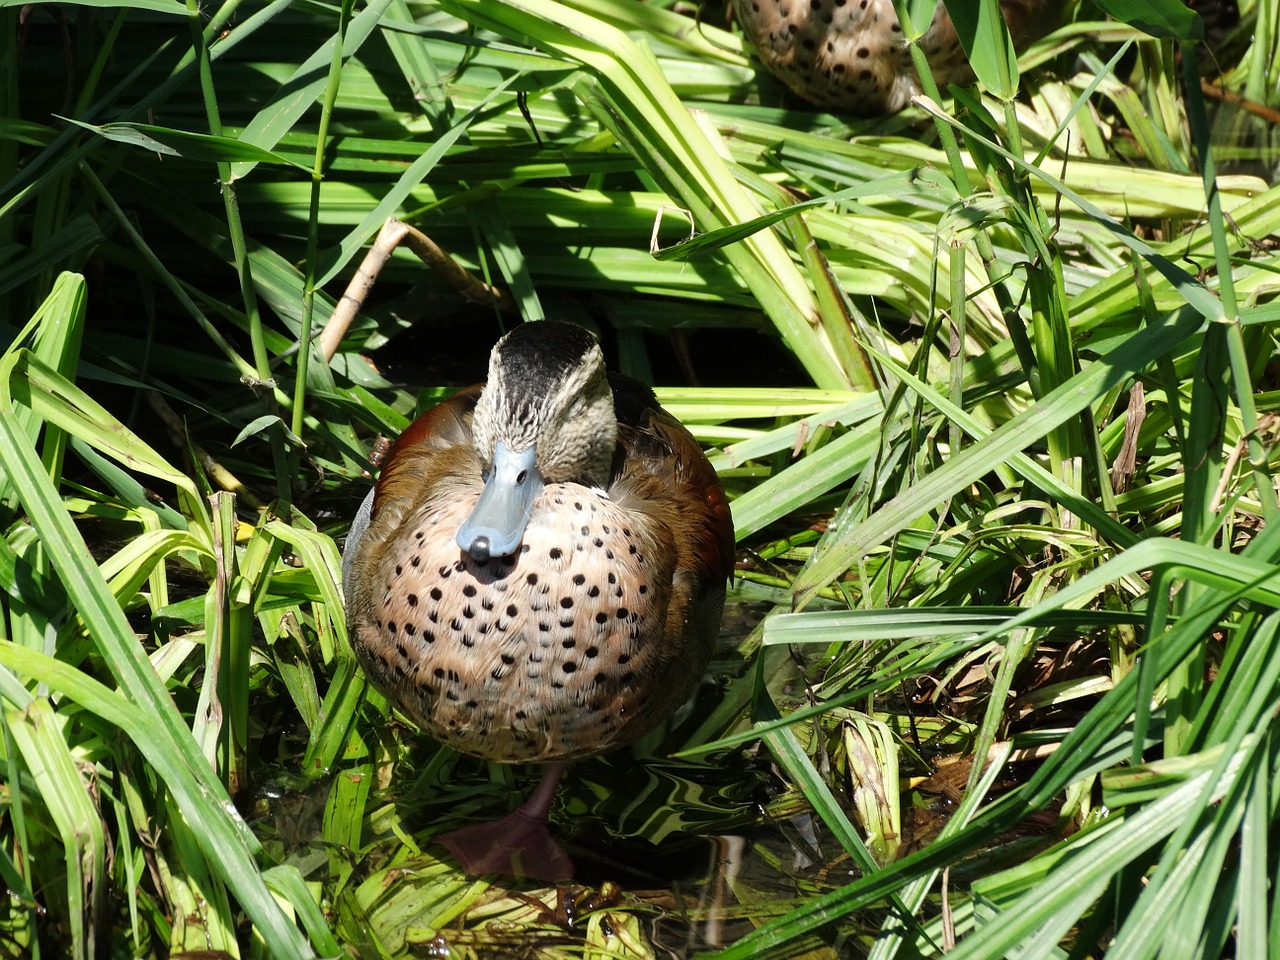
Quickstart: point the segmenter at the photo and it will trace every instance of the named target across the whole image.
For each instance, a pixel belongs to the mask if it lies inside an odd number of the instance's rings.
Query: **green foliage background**
[[[785,904],[733,888],[752,929],[716,957],[860,955],[981,957],[1280,956],[1274,882],[1280,646],[1275,430],[1276,123],[1280,36],[1272,3],[1243,0],[1240,25],[1215,34],[1173,0],[1070,5],[1063,27],[1012,62],[1000,37],[978,38],[973,63],[987,90],[936,91],[897,118],[853,122],[805,108],[756,71],[720,12],[618,0],[373,0],[368,4],[137,1],[0,6],[0,313],[8,345],[0,365],[0,697],[3,701],[0,948],[8,955],[396,956],[448,947],[454,955],[654,956],[636,899],[587,900],[571,936],[531,899],[459,875],[428,843],[435,825],[507,794],[509,774],[458,793],[458,760],[386,725],[346,649],[336,540],[361,495],[372,435],[397,431],[442,389],[408,390],[363,359],[418,322],[437,325],[435,352],[448,353],[457,330],[498,326],[400,250],[330,363],[311,347],[373,235],[391,214],[415,225],[477,274],[510,291],[521,318],[576,318],[607,330],[622,369],[652,380],[670,341],[725,349],[713,387],[662,387],[660,397],[706,444],[730,491],[744,558],[736,596],[774,609],[725,659],[749,664],[658,751],[716,758],[762,740],[789,787],[773,808],[809,811],[859,869],[850,883],[800,881]],[[968,775],[940,834],[905,844],[903,817],[940,756],[960,756]],[[272,790],[321,807],[310,837],[248,812]],[[759,386],[762,341],[811,386]],[[439,798],[429,830],[409,816],[407,797]],[[904,22],[925,23],[927,2],[903,2]]]

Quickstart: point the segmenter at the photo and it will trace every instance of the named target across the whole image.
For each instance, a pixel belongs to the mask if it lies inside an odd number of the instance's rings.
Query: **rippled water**
[[[581,956],[585,944],[607,947],[623,956],[674,958],[730,945],[761,922],[851,879],[849,864],[802,803],[777,802],[784,783],[774,775],[768,755],[753,745],[691,759],[672,759],[663,755],[704,723],[746,665],[734,651],[765,611],[760,604],[734,604],[728,612],[711,684],[672,735],[639,751],[625,750],[573,764],[560,787],[552,817],[552,831],[576,863],[575,882],[551,888],[501,877],[482,883],[460,875],[431,836],[466,822],[503,815],[537,780],[536,768],[498,768],[442,750],[406,726],[387,732],[406,748],[368,798],[362,850],[335,851],[320,840],[327,804],[333,804],[333,780],[296,792],[277,786],[259,793],[256,826],[273,853],[324,886],[330,920],[349,951],[360,956],[540,957]],[[857,956],[847,933],[826,934],[818,956]],[[814,941],[797,946],[801,953],[820,945]]]

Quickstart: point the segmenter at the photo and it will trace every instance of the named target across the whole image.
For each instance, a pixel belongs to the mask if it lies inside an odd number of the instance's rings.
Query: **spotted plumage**
[[[736,17],[766,68],[802,97],[824,108],[864,116],[896,113],[921,89],[891,0],[734,0]],[[972,75],[954,27],[941,2],[921,43],[938,85],[967,81]],[[1001,7],[1016,45],[1022,46],[1051,29],[1061,0],[1001,0]]]
[[[693,438],[657,404],[649,389],[625,378],[606,378],[599,349],[584,330],[544,321],[520,326],[495,348],[487,387],[471,387],[427,413],[407,429],[388,455],[379,482],[348,546],[348,617],[354,649],[371,680],[430,735],[460,751],[504,763],[557,761],[589,756],[632,741],[666,719],[695,689],[711,654],[732,562],[732,527],[722,486]],[[492,550],[500,535],[483,524],[468,538],[487,484],[501,471],[494,449],[519,452],[536,449],[538,483],[514,549],[507,555]]]

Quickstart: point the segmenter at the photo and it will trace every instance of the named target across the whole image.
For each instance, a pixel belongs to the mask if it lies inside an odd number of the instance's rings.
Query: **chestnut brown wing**
[[[735,538],[730,507],[722,484],[693,435],[674,417],[663,409],[650,388],[627,377],[611,375],[619,424],[619,444],[610,491],[614,499],[624,499],[650,512],[659,513],[673,533],[678,553],[677,568],[692,571],[698,580],[722,588],[733,574]]]
[[[630,429],[620,428],[620,436],[629,441],[628,474],[638,483],[640,475],[665,487],[666,496],[650,487],[652,500],[669,502],[674,517],[670,522],[679,555],[678,567],[694,570],[699,577],[721,586],[732,577],[734,565],[734,533],[731,512],[723,486],[695,439],[678,420],[659,407],[650,412],[642,426]]]
[[[422,456],[455,447],[470,448],[472,413],[484,384],[476,384],[462,390],[423,413],[405,429],[390,448],[383,461],[385,465],[377,483],[373,509],[375,517],[380,501],[386,496],[406,495],[421,482]]]

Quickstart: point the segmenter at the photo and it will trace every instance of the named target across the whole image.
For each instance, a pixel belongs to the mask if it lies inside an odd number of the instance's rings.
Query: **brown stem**
[[[486,284],[472,274],[422,232],[395,218],[389,218],[353,276],[319,338],[320,349],[327,362],[332,359],[377,277],[396,247],[403,242],[467,301],[481,305],[491,304],[504,313],[515,313],[516,304],[507,291]]]

